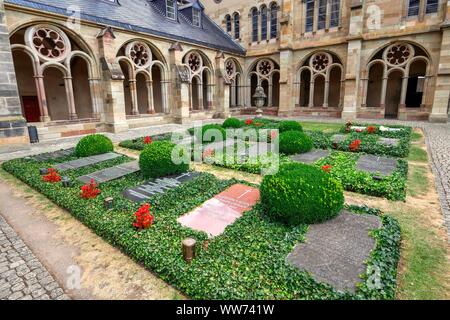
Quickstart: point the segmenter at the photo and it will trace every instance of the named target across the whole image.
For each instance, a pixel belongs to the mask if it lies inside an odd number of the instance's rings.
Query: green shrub
[[[279,151],[284,154],[289,155],[308,152],[313,148],[313,143],[311,138],[302,132],[296,131],[288,131],[280,134],[279,139]]]
[[[85,157],[102,154],[112,152],[114,148],[112,141],[107,137],[103,135],[99,134],[95,134],[84,137],[80,140],[77,145],[75,151],[76,156],[81,157]]]
[[[277,221],[292,225],[319,223],[333,218],[339,214],[344,205],[344,200],[343,189],[340,183],[322,170],[305,164],[297,163],[290,163],[282,166],[277,174],[265,176],[260,188],[261,196],[261,201],[269,217]]]
[[[298,131],[303,132],[303,129],[300,123],[296,121],[281,121],[278,126],[279,132],[281,133],[289,131]]]
[[[157,141],[146,146],[140,155],[139,164],[142,174],[147,178],[154,178],[167,176],[169,175],[182,173],[189,170],[189,164],[186,163],[176,164],[172,161],[172,151],[176,145],[168,141]],[[186,150],[180,149],[180,158]]]
[[[221,125],[217,124],[209,124],[202,126],[200,130],[200,128],[195,128],[195,136],[197,139],[199,141],[207,143],[211,143],[216,141],[216,138],[212,135],[211,139],[207,138],[206,140],[205,135],[208,131],[208,130],[212,130],[219,131],[222,137],[222,140],[225,140],[226,135],[226,131],[225,130]]]
[[[222,126],[222,127],[226,129],[229,128],[240,128],[244,125],[243,124],[239,119],[235,118],[229,118],[225,120]]]

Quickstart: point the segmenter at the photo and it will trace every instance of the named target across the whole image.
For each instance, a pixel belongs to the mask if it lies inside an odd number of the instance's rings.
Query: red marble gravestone
[[[233,224],[237,219],[241,217],[243,213],[251,209],[258,201],[260,197],[259,190],[251,187],[240,184],[236,184],[213,198],[205,202],[204,204],[193,211],[179,218],[177,221],[184,226],[200,231],[206,232],[211,238],[222,234],[227,226]]]

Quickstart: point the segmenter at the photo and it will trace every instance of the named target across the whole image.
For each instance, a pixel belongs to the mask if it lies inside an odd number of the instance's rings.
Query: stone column
[[[295,108],[296,101],[294,84],[295,80],[295,64],[293,56],[293,51],[290,49],[287,49],[280,51],[280,65],[279,98],[279,105],[278,116],[287,116],[293,113]]]
[[[442,27],[442,40],[439,63],[436,80],[434,100],[431,114],[429,118],[429,122],[447,122],[449,118],[450,90],[450,0],[447,3],[446,19]]]
[[[226,73],[224,66],[225,58],[223,52],[217,52],[215,60],[215,67],[216,71],[215,88],[216,112],[214,116],[217,118],[221,118],[225,119],[229,117],[230,97],[230,86],[231,84],[224,76]]]
[[[137,92],[137,80],[135,79],[131,79],[129,80],[130,92],[132,108],[132,115],[139,115],[138,101]]]
[[[328,108],[329,96],[329,89],[330,81],[329,79],[325,79],[324,97],[323,104],[323,108]]]
[[[12,55],[9,40],[9,34],[6,25],[6,20],[3,0],[0,0],[0,54],[1,58],[0,69],[0,151],[7,150],[26,148],[29,143],[28,132],[26,128],[27,124],[22,113],[21,103],[17,86],[16,78]]]
[[[78,117],[76,111],[74,96],[73,88],[72,77],[64,77],[65,86],[66,92],[66,96],[68,104],[69,120],[74,120],[78,119]]]
[[[314,99],[315,83],[315,79],[313,78],[311,78],[310,84],[309,101],[308,107],[310,108],[314,107]]]
[[[128,131],[129,127],[126,119],[125,102],[123,86],[123,82],[125,78],[120,67],[120,65],[115,62],[118,43],[115,42],[115,36],[112,28],[108,27],[100,32],[97,37],[99,48],[99,53],[102,69],[102,80],[104,107],[104,118],[106,129],[110,132],[118,133]]]
[[[198,102],[198,109],[200,110],[204,110],[204,101],[207,100],[207,97],[204,97],[203,94],[203,84],[202,82],[198,82],[197,84],[197,88],[193,88],[197,90]]]
[[[48,110],[48,106],[46,97],[44,84],[44,80],[42,75],[38,76],[35,76],[35,81],[37,94],[38,96],[40,112],[40,121],[43,122],[49,122],[51,121]]]
[[[361,56],[362,44],[363,18],[363,5],[361,0],[353,0],[351,7],[350,20],[350,26],[348,40],[348,47],[346,67],[345,84],[344,106],[343,107],[342,118],[348,120],[356,119],[357,111],[359,104],[359,88],[360,76]]]

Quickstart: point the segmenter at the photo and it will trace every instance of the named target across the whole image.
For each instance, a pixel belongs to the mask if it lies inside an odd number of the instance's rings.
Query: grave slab
[[[234,146],[235,142],[234,139],[228,139],[223,141],[206,144],[203,146],[203,150],[215,150],[221,153],[225,153],[227,150],[227,148]]]
[[[376,241],[368,235],[371,230],[379,229],[382,225],[379,216],[355,214],[344,210],[339,216],[334,219],[321,224],[311,225],[306,235],[306,242],[297,244],[292,252],[287,256],[287,262],[303,271],[309,272],[316,281],[329,284],[336,289],[343,292],[347,291],[355,293],[357,283],[361,281],[359,276],[365,272],[366,268],[365,262],[369,257],[371,251],[376,247]]]
[[[247,146],[242,150],[238,150],[238,155],[242,157],[248,158],[249,157],[256,157],[262,155],[268,155],[266,154],[273,152],[272,147],[270,143],[262,142],[250,142],[248,146]]]
[[[198,177],[201,174],[197,172],[187,172],[187,173],[154,179],[151,180],[139,186],[134,188],[126,189],[123,193],[124,197],[132,201],[140,203],[140,202],[145,201],[158,194],[163,194],[167,191],[173,189],[186,182]]]
[[[294,155],[289,158],[294,161],[303,163],[310,164],[314,163],[319,160],[326,157],[330,154],[330,151],[326,150],[322,150],[316,149],[306,153]]]
[[[368,172],[374,174],[379,173],[384,176],[389,176],[393,173],[397,166],[397,160],[393,158],[389,158],[372,155],[364,155],[359,158],[357,165],[357,170]]]
[[[100,155],[82,158],[62,163],[56,165],[53,167],[59,171],[62,171],[74,169],[77,169],[109,160],[111,160],[117,158],[121,156],[120,154],[114,153],[110,152],[112,153],[108,153]]]
[[[380,138],[378,141],[378,143],[386,146],[391,146],[395,147],[399,145],[399,139],[387,138]]]
[[[109,168],[104,169],[84,176],[79,177],[78,180],[84,183],[89,183],[92,179],[98,184],[118,179],[127,175],[133,173],[140,171],[139,165],[139,161],[134,161],[127,163],[123,164]]]
[[[210,238],[216,237],[224,232],[227,226],[232,224],[243,215],[243,213],[249,210],[259,201],[260,195],[259,190],[242,184],[236,184],[209,200],[193,211],[177,219],[177,221],[184,226],[199,231],[207,233]]]
[[[53,152],[45,153],[37,155],[33,157],[34,160],[43,162],[46,161],[53,160],[64,157],[69,156],[73,154],[75,150],[75,148],[69,148],[71,149],[60,150]]]
[[[331,139],[333,143],[339,143],[345,141],[347,138],[347,136],[342,134],[336,134],[334,135],[333,135]]]
[[[402,128],[394,128],[382,126],[380,126],[379,130],[383,132],[399,132],[403,130]]]

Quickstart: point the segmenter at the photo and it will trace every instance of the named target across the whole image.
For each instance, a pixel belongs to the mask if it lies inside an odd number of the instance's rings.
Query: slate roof
[[[201,45],[231,53],[245,55],[245,49],[238,44],[203,12],[202,15],[202,28],[194,27],[189,20],[178,14],[178,21],[168,19],[162,11],[160,0],[149,1],[147,0],[119,0],[120,5],[114,3],[110,3],[106,0],[5,0],[5,3],[11,4],[46,12],[69,16],[72,14],[66,10],[71,6],[78,6],[81,10],[81,19],[103,25],[169,38],[178,41],[182,41]]]

